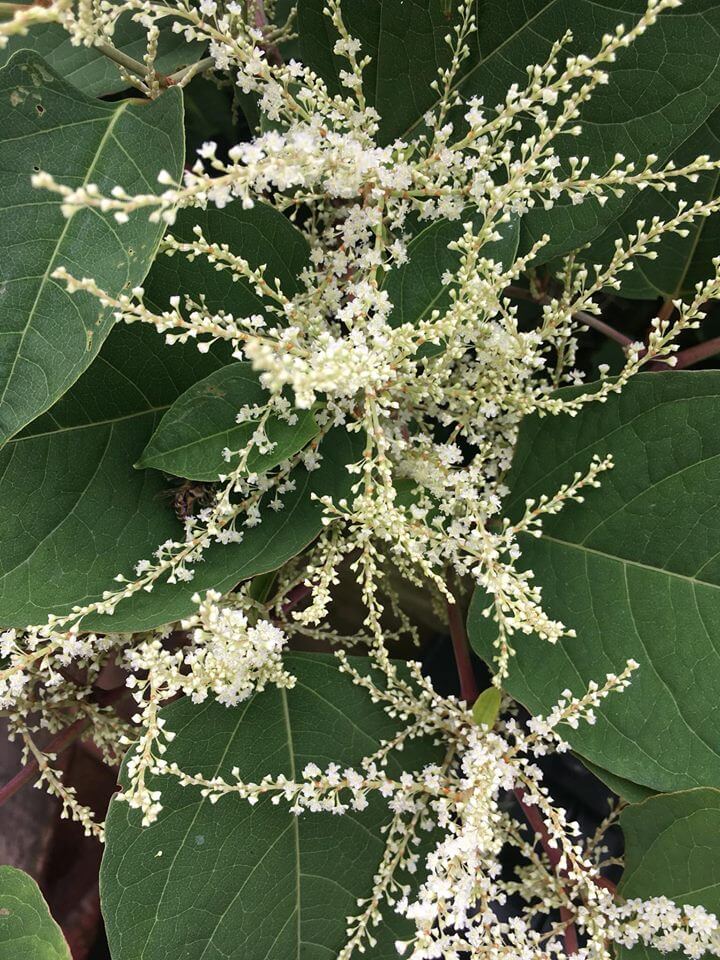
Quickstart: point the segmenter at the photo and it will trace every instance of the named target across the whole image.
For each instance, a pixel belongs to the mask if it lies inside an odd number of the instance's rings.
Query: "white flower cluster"
[[[556,43],[545,63],[529,67],[527,85],[512,85],[503,102],[491,108],[475,96],[464,102],[455,89],[475,25],[471,2],[463,0],[458,28],[449,39],[454,56],[437,79],[438,103],[410,139],[377,144],[379,116],[364,98],[362,76],[368,60],[345,26],[339,1],[326,9],[339,36],[335,50],[349,65],[342,75],[347,95],[331,95],[322,79],[301,63],[278,61],[266,30],[244,21],[234,5],[212,11],[132,1],[126,8],[171,17],[187,39],[208,41],[216,69],[235,72],[241,90],[254,93],[272,125],[221,158],[215,144],[204,143],[198,160],[178,184],[162,172],[160,194],[130,196],[119,185],[106,196],[93,183],[70,187],[41,171],[33,182],[60,194],[67,216],[86,206],[113,213],[120,222],[141,209],[172,224],[179,207],[265,202],[286,214],[313,211],[297,220],[312,249],[300,292],[288,297],[266,268],[197,231],[191,240],[164,239],[165,254],[203,259],[251,287],[264,305],[262,312],[239,318],[176,294],[160,313],[145,305],[143,288],[113,298],[89,279],[56,270],[70,291],[88,291],[123,321],[153,324],[171,343],[195,341],[203,351],[218,338],[230,342],[238,359],[250,360],[276,405],[290,396],[294,410],[316,409],[320,426],[340,425],[367,438],[362,463],[348,467],[360,476],[347,503],[323,499],[327,524],[343,524],[344,544],[334,548],[334,561],[358,551],[356,565],[366,604],[374,604],[374,581],[391,565],[413,582],[428,581],[449,597],[443,570],[474,578],[493,598],[487,612],[499,621],[498,677],[504,676],[516,634],[538,633],[552,642],[570,631],[546,615],[530,572],[518,572],[519,533],[537,529],[542,513],[554,512],[605,469],[596,465],[539,506],[527,523],[511,527],[500,519],[507,472],[520,422],[529,412],[575,414],[584,403],[603,401],[649,361],[672,363],[677,333],[698,323],[706,302],[720,290],[717,276],[699,286],[690,302],[676,301],[677,319],[658,318],[646,344],[629,343],[621,375],[567,402],[554,395],[555,387],[583,380],[575,365],[578,330],[597,314],[596,294],[618,285],[622,275],[669,233],[686,234],[690,225],[720,209],[720,199],[678,205],[675,217],[642,222],[604,267],[570,256],[561,272],[562,292],[542,299],[542,315],[535,329],[521,329],[511,291],[549,241],[545,236],[523,257],[500,254],[521,216],[538,204],[547,209],[560,198],[599,203],[633,188],[668,190],[719,165],[706,155],[680,168],[650,155],[639,167],[617,154],[607,171],[591,171],[588,158],[559,159],[558,138],[581,133],[580,110],[607,79],[606,67],[679,0],[649,0],[645,12],[629,30],[621,26],[603,38],[594,55],[566,55],[569,34]],[[143,578],[104,599],[109,609],[135,589],[150,589],[159,576],[188,580],[209,542],[241,539],[241,524],[256,524],[265,508],[281,509],[282,493],[293,486],[287,470],[248,479],[244,470],[249,450],[266,444],[261,413],[259,426],[246,450],[226,451],[231,469],[215,506],[190,525],[186,544],[168,544],[142,570]],[[449,244],[456,261],[444,271],[435,302],[417,316],[402,317],[392,278],[412,261],[412,232],[437,220],[458,222],[457,239]],[[305,621],[324,616],[336,568],[324,562]],[[316,466],[321,437],[293,461]],[[413,484],[412,503],[397,496],[402,481]]]
[[[147,778],[165,773],[167,765],[163,757],[174,735],[165,728],[165,720],[158,715],[162,704],[182,693],[201,704],[211,694],[228,707],[234,706],[270,684],[286,688],[293,687],[295,680],[283,667],[281,655],[286,639],[282,631],[269,621],[258,619],[251,625],[248,615],[216,591],[209,591],[203,599],[197,593],[193,599],[198,605],[198,613],[179,624],[181,629],[190,633],[191,643],[174,651],[167,650],[162,637],[154,637],[127,651],[126,658],[131,671],[126,685],[133,690],[139,711],[132,720],[142,728],[142,734],[126,765],[127,787],[120,796],[133,807],[142,810],[144,825],[152,823],[162,809],[160,789],[151,787]]]
[[[664,953],[680,952],[695,960],[707,953],[720,954],[720,923],[716,915],[699,906],[685,905],[679,906],[665,897],[655,897],[645,901],[634,898],[613,907],[609,914],[612,918],[609,934],[615,942],[631,948],[640,943],[652,947]]]
[[[293,814],[314,813],[342,814],[366,809],[373,797],[383,798],[388,808],[385,852],[377,870],[371,895],[358,903],[360,915],[348,919],[347,944],[338,957],[347,960],[375,943],[372,932],[391,908],[413,922],[414,935],[396,943],[398,953],[414,960],[456,960],[467,955],[519,960],[567,956],[566,928],[585,943],[573,952],[582,960],[611,960],[611,943],[632,946],[639,941],[665,952],[678,949],[694,960],[720,949],[718,918],[699,907],[679,906],[664,898],[615,902],[614,893],[585,844],[579,828],[552,802],[536,761],[549,751],[568,749],[560,734],[561,726],[595,721],[594,711],[610,693],[624,691],[637,664],[630,663],[620,676],[608,675],[604,685],[592,684],[581,698],[567,691],[546,718],[534,717],[526,729],[510,718],[493,731],[475,724],[461,702],[438,696],[413,662],[408,680],[380,656],[374,660],[386,679],[380,687],[339,653],[341,668],[394,718],[405,717],[405,726],[357,769],[308,763],[298,780],[270,774],[258,782],[244,782],[235,767],[232,780],[188,774],[173,763],[166,770],[186,787],[197,787],[213,804],[228,795],[238,795],[254,805],[267,796],[273,804],[286,803]],[[387,760],[411,740],[422,736],[440,739],[447,749],[444,761],[392,778],[387,771]],[[501,873],[502,853],[507,845],[516,848],[522,863],[511,878]],[[561,920],[544,933],[537,917],[559,913]],[[522,903],[505,920],[497,908],[518,900]],[[421,836],[437,838],[426,855],[419,854]],[[422,878],[412,893],[411,877]]]
[[[184,650],[184,662],[189,672],[183,680],[182,691],[196,702],[202,702],[212,692],[218,701],[232,707],[270,684],[282,687],[292,687],[295,679],[284,670],[281,655],[287,639],[278,627],[266,620],[258,620],[252,626],[243,610],[221,605],[222,596],[216,591],[209,591],[203,600],[197,594],[194,598],[199,605],[197,615],[181,623],[182,629],[191,631],[192,645]]]
[[[388,907],[412,921],[414,932],[397,950],[413,960],[475,956],[504,960],[574,956],[581,960],[609,960],[612,943],[681,950],[693,959],[718,949],[718,920],[704,910],[660,900],[618,903],[574,825],[550,799],[537,760],[550,750],[566,750],[557,728],[595,720],[594,710],[610,692],[624,690],[635,663],[578,697],[567,691],[549,715],[481,730],[461,702],[439,696],[414,663],[407,681],[389,658],[385,604],[406,628],[391,572],[453,604],[452,583],[466,579],[487,590],[487,616],[498,622],[497,683],[502,684],[517,635],[537,634],[552,643],[574,631],[547,616],[531,572],[518,569],[523,535],[540,535],[542,520],[597,486],[612,461],[596,458],[559,488],[531,502],[517,523],[502,517],[508,473],[521,420],[529,414],[574,416],[586,403],[603,402],[648,362],[673,364],[676,334],[699,323],[706,301],[720,295],[720,258],[713,277],[654,321],[645,343],[625,343],[625,368],[569,400],[558,397],[555,388],[584,381],[576,366],[578,334],[587,324],[599,328],[597,294],[617,286],[639,257],[653,258],[660,240],[720,211],[720,198],[677,205],[672,217],[641,221],[604,266],[566,256],[556,285],[539,292],[533,267],[550,238],[518,257],[511,242],[520,218],[535,208],[550,209],[559,200],[601,204],[630,190],[674,191],[678,182],[720,169],[720,161],[703,156],[680,168],[651,155],[638,165],[618,154],[606,169],[592,170],[592,158],[560,156],[558,140],[581,133],[581,110],[608,78],[607,67],[679,0],[650,0],[633,26],[602,36],[595,54],[568,55],[569,33],[496,106],[456,92],[475,24],[471,0],[460,0],[458,25],[448,38],[453,56],[435,80],[436,104],[407,137],[381,143],[379,114],[366,101],[363,73],[370,61],[344,24],[340,0],[327,0],[343,94],[334,94],[310,68],[281,58],[279,44],[292,27],[269,25],[261,3],[170,0],[56,0],[18,12],[0,27],[0,37],[26,32],[31,23],[58,21],[76,42],[94,46],[119,64],[124,75],[150,96],[210,69],[229,76],[243,94],[254,96],[267,122],[251,140],[222,153],[210,142],[179,182],[161,172],[158,192],[132,196],[119,184],[106,195],[95,183],[69,184],[43,170],[32,178],[36,187],[59,194],[65,215],[93,207],[123,224],[141,213],[172,226],[180,208],[266,203],[293,221],[308,241],[311,256],[291,296],[263,265],[196,229],[190,241],[166,235],[161,255],[203,260],[254,291],[262,306],[248,317],[210,309],[181,290],[158,308],[148,306],[142,286],[115,296],[63,266],[52,274],[72,292],[89,292],[122,322],[151,324],[172,344],[194,342],[203,353],[220,339],[255,369],[271,401],[238,411],[238,422],[256,425],[245,448],[225,451],[228,467],[211,502],[185,521],[185,538],[163,544],[100,599],[40,625],[0,636],[0,704],[24,737],[31,712],[53,733],[70,714],[68,686],[82,706],[101,667],[122,650],[138,712],[122,742],[134,740],[123,798],[151,824],[162,809],[158,775],[172,776],[216,802],[226,794],[287,804],[293,813],[362,811],[376,795],[388,804],[386,846],[369,896],[349,923],[342,960],[365,950]],[[339,654],[339,667],[404,726],[355,770],[309,762],[298,781],[270,774],[258,783],[193,776],[165,758],[173,736],[159,710],[177,694],[235,705],[269,685],[291,687],[281,656],[292,631],[313,641],[364,642],[384,681],[378,684]],[[365,441],[347,500],[322,497],[324,532],[310,552],[280,573],[276,594],[263,606],[244,587],[225,597],[211,590],[188,620],[149,635],[99,637],[81,630],[90,613],[112,614],[121,601],[166,579],[175,585],[190,580],[210,543],[236,543],[294,488],[296,468],[316,469],[330,427],[341,427]],[[408,316],[394,281],[414,264],[414,235],[445,223],[458,226],[434,285],[432,300]],[[291,424],[310,407],[320,430],[307,447],[266,473],[249,471],[250,455],[272,450],[265,428],[271,415]],[[344,562],[355,576],[367,613],[362,636],[344,638],[323,624]],[[206,43],[210,56],[168,78],[155,70],[158,23],[166,19],[185,40]],[[387,757],[420,736],[444,745],[444,760],[394,779],[387,774]],[[112,40],[117,18],[128,13],[148,31],[148,53],[142,64],[114,48]],[[519,322],[518,293],[537,302],[540,318],[530,330]],[[107,740],[111,726],[104,709],[87,704],[88,722]],[[499,855],[510,845],[523,861],[512,878],[502,875]],[[37,763],[50,787],[63,796],[63,786],[40,752]],[[429,855],[421,858],[417,841],[434,829],[440,832]],[[88,672],[74,688],[65,669],[70,664]],[[498,909],[519,899],[521,906],[506,920]],[[293,610],[303,588],[307,606]]]

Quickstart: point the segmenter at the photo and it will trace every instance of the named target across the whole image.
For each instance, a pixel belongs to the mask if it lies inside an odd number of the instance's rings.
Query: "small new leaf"
[[[472,708],[472,712],[473,718],[478,725],[492,729],[498,717],[501,703],[501,691],[495,686],[490,686],[479,694]]]

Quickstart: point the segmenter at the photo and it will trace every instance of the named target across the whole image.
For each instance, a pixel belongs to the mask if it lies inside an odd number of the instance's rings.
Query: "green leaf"
[[[222,452],[226,447],[235,452],[245,447],[257,427],[256,421],[237,424],[235,415],[245,405],[265,405],[269,396],[261,386],[251,364],[242,362],[225,366],[189,388],[164,415],[138,462],[137,467],[152,467],[177,476],[206,481],[216,481],[219,474],[226,474],[233,465],[224,459]],[[275,417],[270,418],[266,427],[267,437],[277,445],[268,453],[253,452],[248,459],[247,472],[266,472],[303,448],[319,431],[311,411],[300,411],[297,424],[291,425]]]
[[[15,52],[28,49],[44,58],[51,69],[88,96],[99,97],[129,89],[127,81],[123,80],[116,64],[94,47],[74,46],[68,33],[57,23],[34,25],[26,36],[16,35],[9,37],[7,46],[0,51],[0,65],[4,65]],[[196,42],[189,43],[184,36],[174,33],[168,26],[161,29],[158,55],[155,62],[156,71],[168,74],[187,64],[195,62],[202,54],[204,44]],[[112,40],[116,50],[139,61],[143,59],[146,49],[146,31],[127,17],[121,17]]]
[[[620,823],[625,836],[625,869],[618,892],[625,898],[668,897],[680,905],[702,906],[709,912],[720,913],[720,860],[717,855],[717,840],[720,829],[720,792],[716,789],[695,789],[651,797],[641,804],[627,807],[621,815]],[[680,960],[687,955],[679,951],[664,954],[640,944],[632,949],[618,948],[617,954],[620,959],[668,957],[672,960]]]
[[[221,363],[211,354],[201,355],[191,345],[168,348],[151,328],[119,326],[111,335],[94,365],[56,405],[0,451],[0,495],[4,508],[0,520],[0,623],[19,626],[45,622],[48,614],[67,612],[73,605],[99,599],[119,572],[132,579],[135,562],[150,557],[158,545],[168,539],[182,539],[182,527],[171,506],[172,489],[160,471],[133,469],[162,415],[191,384]],[[226,591],[242,580],[277,568],[308,545],[320,533],[322,508],[310,499],[312,493],[348,496],[351,479],[344,465],[359,458],[363,441],[339,428],[320,447],[324,462],[311,474],[301,466],[294,471],[295,489],[283,497],[284,510],[267,512],[261,524],[247,529],[243,542],[209,547],[193,581],[174,585],[164,582],[121,603],[113,616],[95,616],[84,621],[87,628],[130,631],[150,628],[182,617],[193,611],[192,594],[212,587]]]
[[[561,158],[586,155],[592,157],[592,169],[601,173],[610,166],[617,151],[630,160],[643,161],[649,153],[656,153],[662,163],[703,123],[720,102],[720,56],[706,38],[720,30],[720,9],[714,4],[697,0],[678,11],[665,12],[651,29],[607,68],[610,83],[596,90],[581,114],[582,136],[560,138],[556,149]],[[523,16],[515,12],[516,24],[512,32],[505,26],[489,28],[491,35],[480,41],[485,57],[462,86],[462,92],[484,95],[486,104],[498,102],[511,82],[526,83],[525,65],[544,62],[552,44],[570,27],[574,37],[572,51],[595,52],[602,33],[612,31],[619,21],[630,25],[646,7],[645,0],[626,0],[610,5],[601,5],[592,0],[536,0]],[[603,208],[590,199],[577,207],[564,198],[550,211],[535,209],[524,217],[519,252],[525,252],[546,232],[552,241],[541,254],[546,261],[567,252],[601,234],[627,207],[635,195],[630,190],[623,198],[611,198]],[[491,22],[511,5],[501,0],[488,0],[480,5],[480,17]]]
[[[209,141],[234,143],[238,138],[238,132],[233,115],[233,91],[240,88],[230,84],[221,87],[213,80],[200,75],[194,78],[184,90],[186,146],[188,159],[192,157],[194,162],[197,151],[205,141]]]
[[[389,819],[386,803],[375,798],[364,812],[291,814],[285,801],[276,806],[265,797],[255,807],[230,794],[215,803],[165,777],[162,783],[164,811],[153,826],[140,828],[138,812],[117,801],[111,804],[101,879],[103,908],[113,960],[151,960],[207,958],[285,960],[290,957],[334,958],[345,943],[346,917],[358,914],[357,898],[369,896],[385,843],[380,829]],[[298,776],[309,761],[355,767],[396,731],[392,721],[350,678],[339,673],[332,657],[292,653],[284,662],[299,681],[291,691],[272,688],[231,709],[210,701],[200,707],[184,699],[163,710],[168,729],[178,732],[165,757],[187,771],[232,779],[232,768],[238,766],[243,780],[259,781],[265,774]],[[405,933],[405,924],[390,907],[373,933],[380,943],[370,953],[374,960],[389,960],[397,956],[393,941]],[[390,777],[436,760],[435,751],[428,743],[416,741],[388,763]],[[358,668],[367,671],[366,660]]]
[[[509,481],[508,516],[516,519],[523,513],[525,498],[553,493],[577,471],[585,472],[592,456],[613,454],[616,468],[602,475],[602,488],[587,492],[584,504],[568,503],[558,515],[546,518],[541,538],[523,537],[521,566],[535,571],[547,612],[578,632],[553,646],[535,637],[516,636],[517,655],[511,662],[507,690],[534,712],[547,712],[566,686],[580,694],[590,680],[603,680],[607,672],[620,672],[630,657],[641,664],[628,691],[605,699],[595,727],[584,723],[566,736],[576,751],[612,774],[658,791],[705,785],[720,785],[720,710],[716,709],[720,667],[716,625],[720,617],[720,514],[716,507],[720,474],[720,432],[717,427],[720,372],[642,374],[604,404],[588,404],[577,417],[530,417],[523,423]],[[486,602],[478,591],[471,607],[469,629],[475,650],[491,662],[497,627],[479,614]]]
[[[194,210],[181,210],[170,232],[179,240],[186,242],[195,239],[193,229],[196,224],[200,226],[206,239],[213,244],[227,244],[232,252],[245,257],[254,270],[265,264],[265,277],[271,285],[277,279],[283,292],[290,297],[302,289],[300,274],[308,264],[309,245],[302,233],[283,215],[267,204],[257,203],[250,210],[243,210],[241,201],[234,201],[222,209]],[[265,313],[265,300],[257,295],[253,287],[245,279],[233,280],[237,275],[228,270],[219,271],[202,256],[190,261],[182,254],[160,255],[154,264],[145,284],[145,301],[159,308],[167,308],[169,298],[175,295],[188,296],[197,301],[202,297],[209,311],[223,310],[239,317]]]
[[[361,4],[346,0],[342,5],[343,16],[350,33],[362,41],[362,53],[370,54],[373,60],[363,73],[367,102],[379,111],[381,118],[379,137],[381,142],[388,143],[400,136],[433,105],[436,95],[429,85],[437,78],[438,67],[449,64],[449,49],[443,38],[458,19],[457,4],[453,3],[448,16],[439,0],[366,0]],[[298,4],[299,29],[302,60],[318,72],[327,82],[331,92],[346,95],[350,92],[340,84],[339,71],[348,67],[347,60],[334,55],[331,50],[338,36],[324,10],[324,0],[301,0]]]
[[[17,625],[44,622],[49,612],[63,613],[75,604],[97,600],[119,572],[131,578],[135,562],[150,556],[165,539],[182,539],[181,527],[171,508],[167,481],[157,471],[133,469],[163,415],[193,383],[217,370],[220,362],[189,347],[177,354],[178,344],[168,349],[153,331],[117,330],[104,355],[67,396],[0,453],[0,493],[6,508],[0,523],[0,534],[7,547],[0,562],[0,622]],[[153,591],[125,600],[113,617],[88,617],[87,626],[117,630],[145,629],[186,616],[194,607],[190,598],[195,590],[229,589],[241,580],[277,568],[309,544],[321,530],[321,507],[310,500],[310,493],[348,495],[350,480],[344,464],[358,458],[358,440],[338,431],[323,449],[324,464],[312,474],[299,467],[294,477],[297,487],[285,497],[285,510],[268,513],[262,524],[248,529],[242,543],[209,548],[194,580],[184,585],[158,584]],[[179,239],[190,239],[196,218],[208,239],[242,251],[254,268],[267,263],[266,276],[291,294],[300,287],[299,273],[308,260],[307,240],[280,214],[262,203],[245,212],[238,203],[224,209],[179,216],[173,232]],[[263,303],[244,279],[234,283],[230,271],[217,272],[207,261],[176,256],[159,258],[146,280],[146,303],[163,308],[174,294],[204,297],[209,310],[223,309],[242,316],[263,311]]]
[[[135,562],[181,531],[172,509],[168,483],[159,472],[132,469],[162,414],[198,377],[217,369],[221,362],[211,354],[201,355],[192,345],[167,347],[160,336],[149,327],[120,325],[113,331],[94,364],[53,407],[0,450],[0,495],[3,505],[0,534],[4,547],[0,561],[0,622],[10,625],[44,622],[48,613],[65,611],[74,604],[98,598],[103,590],[112,588],[116,573],[130,573]]]
[[[472,707],[472,713],[474,721],[479,725],[484,725],[491,729],[493,728],[498,717],[501,703],[501,693],[497,686],[491,686],[481,692]]]
[[[94,183],[106,192],[119,182],[132,193],[155,190],[158,171],[164,167],[179,177],[183,162],[182,97],[180,90],[171,90],[154,102],[125,101],[117,105],[91,100],[59,78],[40,57],[21,50],[0,73],[0,189],[5,207],[0,233],[4,258],[0,305],[0,445],[41,413],[67,390],[92,361],[113,324],[111,311],[99,309],[97,299],[85,293],[71,295],[50,275],[61,265],[78,277],[90,275],[113,296],[141,282],[153,258],[163,227],[149,222],[146,211],[133,216],[124,226],[95,210],[83,210],[68,220],[62,215],[58,195],[32,188],[30,181],[33,170],[47,170],[63,182],[77,185]]]
[[[384,287],[393,305],[390,321],[393,326],[399,326],[404,323],[416,323],[429,317],[433,310],[444,312],[450,305],[450,288],[441,281],[446,272],[456,272],[461,257],[457,251],[449,248],[449,244],[459,239],[463,230],[462,223],[447,221],[437,221],[422,229],[408,244],[406,262],[387,274]],[[501,226],[502,239],[487,245],[483,249],[483,256],[494,259],[505,267],[509,267],[515,259],[519,238],[520,222],[516,219]]]
[[[652,796],[656,795],[655,791],[641,785],[614,775],[592,763],[583,757],[578,758],[587,769],[610,789],[620,797],[630,803],[638,803]]]
[[[685,238],[669,233],[654,247],[658,259],[637,258],[632,271],[623,275],[621,292],[624,297],[646,299],[661,296],[673,299],[693,293],[696,285],[714,275],[712,261],[720,248],[720,222],[715,215],[688,226],[689,235]],[[720,191],[720,173],[714,171],[701,175],[695,184],[681,180],[675,193],[645,191],[638,196],[618,220],[594,242],[585,257],[590,263],[608,262],[613,252],[616,239],[636,232],[636,224],[639,219],[651,220],[654,215],[667,220],[675,215],[678,200],[682,198],[691,203],[713,199]],[[720,110],[716,110],[707,121],[676,150],[672,158],[678,167],[689,164],[699,155],[706,153],[715,156],[720,155]]]
[[[21,870],[8,866],[0,866],[0,952],[4,960],[71,960],[70,951],[59,927],[52,917],[36,882]]]
[[[121,602],[113,616],[92,616],[83,621],[87,628],[110,631],[138,631],[181,619],[197,608],[190,598],[197,590],[201,593],[211,588],[226,592],[243,580],[277,569],[308,546],[322,531],[322,506],[311,497],[327,495],[336,500],[350,497],[353,478],[347,472],[346,465],[360,459],[364,440],[356,435],[351,436],[342,428],[336,428],[327,435],[319,449],[323,459],[320,468],[310,473],[301,465],[290,474],[295,483],[294,491],[283,495],[283,509],[278,512],[265,508],[261,525],[245,529],[242,543],[214,544],[205,552],[203,561],[196,566],[194,580],[184,584],[157,583],[151,593],[141,592]],[[152,549],[161,541],[153,541]],[[150,555],[147,548],[143,556]]]

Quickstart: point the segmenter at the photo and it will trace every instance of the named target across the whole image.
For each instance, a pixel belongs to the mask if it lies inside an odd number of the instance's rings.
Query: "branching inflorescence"
[[[605,696],[624,690],[637,663],[585,692],[567,692],[550,715],[519,723],[510,704],[493,730],[474,722],[467,703],[438,695],[414,663],[406,677],[395,666],[386,607],[398,608],[391,572],[453,604],[457,586],[469,579],[488,593],[485,614],[498,624],[496,683],[501,686],[516,644],[532,633],[553,644],[573,629],[547,615],[531,571],[520,569],[521,534],[539,535],[543,520],[600,483],[613,460],[595,458],[557,490],[528,503],[519,521],[503,516],[507,476],[520,423],[529,414],[574,416],[586,404],[603,403],[649,362],[673,365],[677,334],[698,324],[707,301],[720,295],[720,272],[675,306],[675,319],[657,318],[645,343],[629,343],[622,372],[565,395],[556,388],[583,383],[575,362],[579,331],[598,312],[597,293],[618,285],[639,258],[654,258],[658,241],[718,212],[720,199],[678,204],[673,217],[641,222],[605,264],[589,264],[579,251],[564,259],[556,292],[545,294],[538,324],[522,326],[509,287],[529,277],[549,238],[542,237],[521,257],[508,241],[524,213],[569,199],[574,204],[600,204],[633,188],[668,192],[720,164],[705,155],[681,167],[650,156],[639,166],[618,154],[609,168],[595,171],[591,157],[560,158],[559,139],[581,133],[581,110],[607,78],[607,67],[678,0],[651,0],[634,26],[603,36],[595,53],[572,55],[569,33],[496,106],[460,94],[457,81],[476,23],[468,1],[448,39],[453,55],[435,83],[436,103],[412,137],[380,145],[378,115],[365,99],[363,74],[370,61],[345,25],[339,0],[327,0],[344,94],[332,94],[314,71],[277,53],[293,24],[269,25],[260,3],[57,2],[19,12],[3,28],[5,36],[47,20],[61,22],[76,44],[108,46],[119,16],[128,13],[148,30],[148,54],[143,64],[117,60],[127,79],[153,98],[168,84],[152,64],[160,24],[208,46],[209,57],[171,80],[183,86],[196,72],[216,70],[256,97],[267,124],[252,140],[232,146],[226,157],[210,142],[179,183],[163,172],[157,194],[131,195],[120,185],[105,194],[91,182],[79,187],[43,170],[34,175],[34,186],[60,195],[66,217],[90,206],[124,224],[137,210],[169,226],[159,255],[202,260],[253,290],[263,309],[247,317],[212,311],[180,290],[160,309],[146,302],[142,286],[117,296],[63,266],[53,274],[71,292],[89,293],[124,323],[149,324],[172,344],[194,342],[203,353],[222,340],[257,372],[268,403],[238,411],[238,421],[257,424],[244,450],[230,450],[212,503],[185,520],[185,539],[167,542],[99,600],[1,638],[0,702],[49,784],[89,829],[98,830],[38,749],[32,735],[42,727],[57,733],[79,709],[91,721],[96,741],[111,755],[118,721],[90,697],[93,676],[113,657],[125,665],[138,711],[122,742],[136,741],[123,796],[151,825],[163,807],[155,776],[167,775],[215,800],[232,793],[254,804],[265,794],[299,812],[363,810],[372,794],[384,797],[392,816],[372,893],[350,920],[343,960],[370,945],[382,912],[393,908],[414,922],[414,935],[397,949],[412,958],[609,956],[610,944],[644,943],[696,957],[720,947],[717,920],[701,908],[677,907],[669,901],[618,901],[575,824],[551,801],[536,760],[547,751],[565,751],[560,725],[592,721]],[[325,623],[343,563],[354,573],[367,612],[362,637],[371,664],[366,675],[337,648],[338,666],[398,723],[398,735],[355,770],[309,764],[295,781],[269,773],[261,782],[203,778],[164,760],[171,737],[159,708],[178,694],[235,705],[270,684],[292,686],[281,653],[295,633],[340,648],[345,640]],[[347,499],[320,496],[325,530],[304,561],[281,572],[272,597],[260,600],[249,585],[195,597],[199,609],[192,619],[141,635],[87,633],[82,626],[88,614],[111,614],[124,599],[164,581],[188,582],[211,544],[237,543],[294,489],[296,468],[314,471],[323,463],[322,439],[336,427],[363,441]],[[298,292],[287,294],[278,279],[196,228],[190,240],[172,235],[178,211],[233,203],[270,205],[293,220],[311,247]],[[410,234],[437,221],[458,222],[454,264],[441,278],[442,303],[409,322],[398,321],[390,280],[408,262]],[[270,416],[291,424],[312,409],[319,432],[307,447],[263,473],[249,470],[249,456],[274,449],[265,429]],[[385,772],[388,755],[420,736],[442,744],[442,760],[394,780]],[[532,839],[505,799],[514,792],[543,828]],[[500,874],[500,853],[508,844],[519,851],[524,864],[510,879]],[[86,680],[68,693],[70,663],[86,668]],[[495,907],[509,900],[521,903],[515,916],[502,921]],[[417,838],[433,830],[430,853],[420,857]],[[303,584],[307,593],[298,611],[286,599]],[[557,918],[543,934],[533,920],[540,914]]]

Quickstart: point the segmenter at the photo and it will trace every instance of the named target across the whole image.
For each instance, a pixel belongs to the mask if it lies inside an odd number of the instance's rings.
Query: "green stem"
[[[167,76],[164,81],[163,85],[171,86],[172,85],[185,85],[196,75],[212,67],[215,61],[213,57],[208,56]]]
[[[145,64],[123,53],[105,42],[95,43],[95,48],[106,57],[142,79],[146,81],[148,74],[147,68]]]

